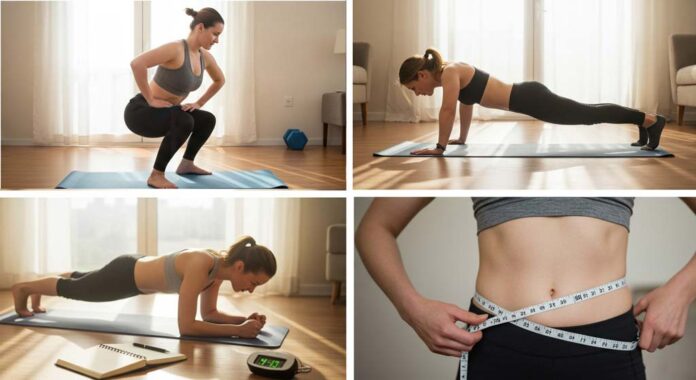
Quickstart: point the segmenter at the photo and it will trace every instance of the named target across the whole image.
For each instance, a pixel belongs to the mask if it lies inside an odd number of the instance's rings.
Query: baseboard
[[[333,284],[329,283],[324,283],[322,284],[300,284],[299,289],[298,296],[331,296]],[[345,294],[345,282],[343,282],[341,286],[341,295],[344,296]]]
[[[32,139],[16,138],[3,138],[1,141],[2,145],[7,146],[78,146],[76,145],[62,145],[54,144],[50,145],[40,144],[36,144]],[[219,145],[224,147],[241,146],[284,146],[285,144],[282,138],[270,138],[266,139],[259,139],[253,143],[238,145]],[[135,147],[150,146],[155,147],[159,146],[159,143],[142,142],[116,142],[114,143],[98,143],[87,145],[79,145],[88,147],[91,146],[105,147],[110,146],[131,146]],[[318,138],[309,138],[307,145],[310,146],[319,146],[323,145],[323,137]],[[340,146],[341,142],[331,137],[328,142],[328,146]]]
[[[33,141],[32,139],[16,138],[4,138],[1,140],[2,144],[2,145],[13,146],[30,146],[34,145]]]

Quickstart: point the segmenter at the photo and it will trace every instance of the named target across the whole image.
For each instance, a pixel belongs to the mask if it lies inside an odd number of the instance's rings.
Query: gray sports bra
[[[191,92],[199,88],[202,83],[205,65],[203,54],[200,54],[201,73],[198,77],[194,75],[188,51],[188,45],[185,39],[182,40],[184,47],[184,61],[181,67],[174,69],[169,69],[162,66],[158,66],[153,79],[155,83],[165,90],[175,95],[185,97]]]
[[[474,215],[477,221],[477,233],[494,226],[515,219],[529,217],[583,216],[596,218],[624,226],[628,231],[634,203],[634,198],[581,198],[559,197],[543,198],[511,197],[509,198],[472,198],[473,202]]]
[[[182,282],[182,277],[178,275],[175,269],[175,258],[185,250],[183,250],[172,253],[165,256],[164,271],[166,286],[166,291],[163,293],[178,293]],[[220,259],[212,254],[214,261],[213,267],[208,274],[208,281],[212,282],[219,268]]]

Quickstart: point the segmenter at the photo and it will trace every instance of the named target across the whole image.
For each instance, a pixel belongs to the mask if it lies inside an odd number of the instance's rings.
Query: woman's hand
[[[250,320],[254,320],[260,322],[262,327],[265,325],[266,320],[266,316],[262,314],[254,313],[245,319]]]
[[[459,138],[457,139],[451,139],[448,141],[448,145],[465,145],[465,139]]]
[[[193,111],[201,108],[201,106],[197,103],[188,103],[181,105],[181,109],[184,111],[188,112],[192,112]]]
[[[443,355],[459,357],[463,351],[469,352],[482,337],[482,331],[471,333],[457,326],[455,322],[460,321],[473,325],[479,324],[487,319],[487,314],[479,315],[462,309],[454,305],[424,298],[420,298],[408,309],[404,318],[412,327],[432,352]]]
[[[173,106],[173,104],[164,100],[154,98],[147,102],[149,106],[155,108],[165,108]]]
[[[650,292],[639,300],[634,307],[634,315],[637,316],[644,312],[646,313],[644,320],[639,322],[641,334],[639,342],[639,347],[653,353],[657,348],[661,349],[681,339],[684,335],[690,300],[683,290],[674,283],[668,283]]]
[[[441,155],[445,152],[441,149],[436,149],[423,149],[417,150],[410,152],[410,154],[415,155]]]
[[[255,338],[261,330],[262,326],[261,322],[254,320],[248,319],[237,327],[239,331],[237,335],[243,338]]]

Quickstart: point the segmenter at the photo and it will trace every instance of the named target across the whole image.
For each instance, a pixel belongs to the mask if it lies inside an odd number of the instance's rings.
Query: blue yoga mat
[[[659,149],[652,151],[641,150],[640,147],[633,147],[628,144],[603,144],[483,144],[449,145],[443,155],[434,157],[549,157],[605,158],[626,157],[675,157],[672,153]],[[406,141],[375,153],[374,156],[385,157],[421,157],[409,154],[412,151],[425,148],[433,148],[435,144]]]
[[[166,172],[166,178],[181,189],[258,189],[289,188],[285,183],[268,170],[257,170],[255,171],[233,171],[215,172],[211,175],[179,175],[173,172]],[[72,171],[55,187],[59,189],[80,189],[148,188],[147,179],[151,173],[147,172],[94,172]]]
[[[31,317],[24,318],[17,315],[14,311],[0,315],[0,324],[4,324],[31,327],[41,327],[120,334],[200,341],[247,346],[270,348],[279,348],[282,344],[289,331],[286,327],[266,325],[257,337],[252,339],[229,337],[211,337],[181,336],[178,332],[177,318],[157,317],[142,315],[63,310],[50,310],[46,313],[38,313]]]

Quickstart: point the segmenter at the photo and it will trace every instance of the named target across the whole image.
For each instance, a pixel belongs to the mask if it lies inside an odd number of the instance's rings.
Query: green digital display
[[[264,367],[269,368],[276,369],[282,367],[287,360],[283,359],[259,355],[254,362],[254,364]]]

